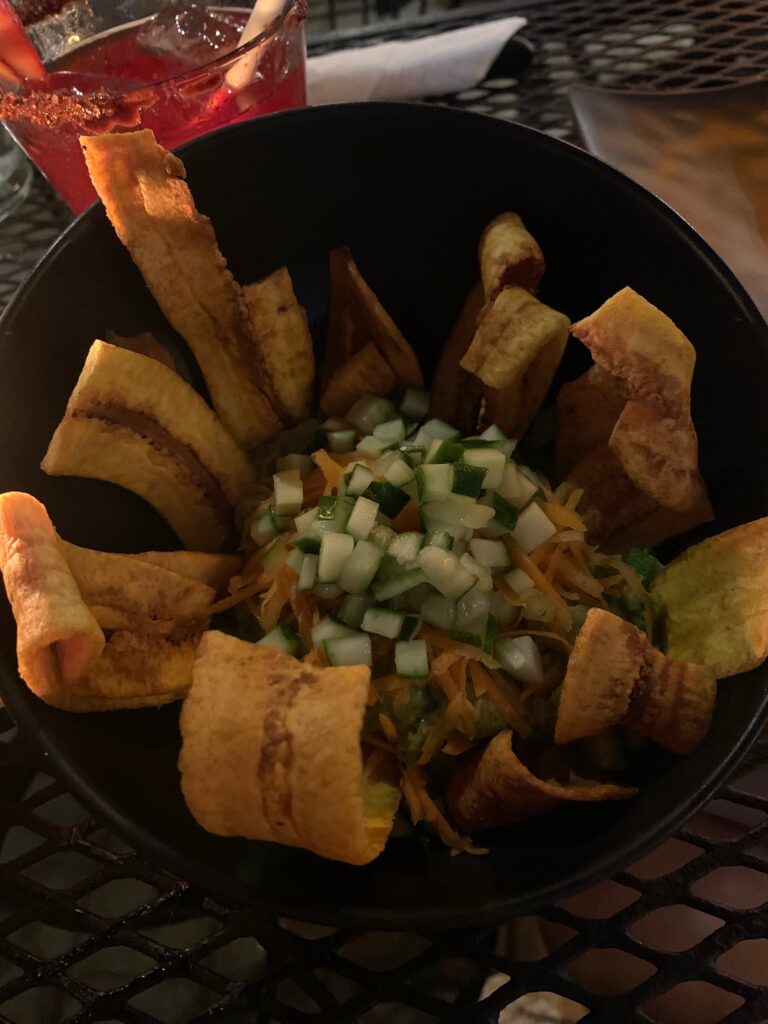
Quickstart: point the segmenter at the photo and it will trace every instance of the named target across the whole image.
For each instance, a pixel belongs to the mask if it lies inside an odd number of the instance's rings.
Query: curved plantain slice
[[[164,516],[187,547],[205,551],[217,551],[233,530],[233,507],[254,484],[253,470],[244,454],[203,399],[173,371],[147,357],[97,341],[91,347],[83,369],[41,465],[51,475],[80,475],[109,481],[125,487],[142,496]]]
[[[211,587],[218,597],[227,594],[229,581],[242,570],[243,558],[239,555],[206,553],[194,551],[152,551],[124,556],[154,565]]]
[[[768,518],[763,518],[724,532],[690,548],[663,569],[653,583],[652,590],[663,601],[666,648],[671,656],[708,665],[720,679],[756,668],[768,655]]]
[[[368,393],[387,397],[399,390],[397,379],[393,370],[373,343],[369,342],[334,371],[326,385],[320,401],[320,408],[328,415],[344,415],[360,397]]]
[[[61,549],[53,526],[43,505],[30,495],[18,492],[0,494],[0,568],[17,627],[17,653],[19,674],[38,697],[51,703],[55,703],[55,696],[87,671],[99,658],[104,648],[105,638],[101,628],[83,599]]]
[[[283,428],[287,416],[271,373],[272,361],[266,358],[262,341],[255,336],[243,292],[228,269],[209,220],[196,210],[181,161],[157,144],[151,131],[141,131],[81,137],[81,143],[91,179],[117,234],[130,253],[167,320],[189,344],[202,370],[215,408],[229,431],[246,449],[273,436]]]
[[[593,608],[589,612],[574,644],[562,686],[555,729],[555,741],[560,744],[595,735],[617,725],[622,725],[678,754],[687,754],[693,751],[705,737],[711,723],[716,695],[716,679],[712,670],[702,665],[673,659],[656,650],[645,635],[630,623],[602,609]]]
[[[179,761],[184,796],[195,819],[207,830],[220,835],[234,835],[302,847],[329,858],[353,864],[366,864],[382,852],[400,799],[399,788],[384,781],[372,782],[365,780],[361,744],[361,731],[371,672],[365,665],[320,669],[301,663],[274,647],[253,645],[216,631],[205,633],[194,668],[192,689],[183,706],[180,721],[183,740]]]
[[[563,385],[557,395],[556,410],[557,417],[555,478],[561,480],[585,457],[596,448],[607,443],[617,420],[627,401],[626,392],[620,380],[610,374],[597,364],[593,364],[587,371],[578,378]]]
[[[636,795],[636,788],[578,779],[574,779],[567,785],[541,779],[531,773],[512,750],[512,732],[504,731],[492,738],[482,750],[462,757],[449,785],[447,796],[447,804],[452,822],[465,833],[507,825],[534,815],[545,813],[564,803],[625,799]]]
[[[174,370],[176,369],[175,362],[171,353],[166,347],[159,342],[151,332],[142,332],[133,336],[122,336],[111,330],[107,330],[104,339],[107,343],[153,358]]]
[[[527,230],[518,214],[511,212],[506,212],[499,215],[489,223],[482,234],[479,246],[479,260],[486,299],[491,300],[507,286],[516,285],[532,293],[536,291],[545,271],[544,255],[536,240]]]
[[[474,336],[477,320],[483,308],[484,302],[482,282],[478,282],[469,293],[449,338],[440,355],[432,382],[429,415],[451,423],[466,434],[472,434],[477,426],[481,406],[483,386],[481,381],[473,374],[462,368],[460,364]]]

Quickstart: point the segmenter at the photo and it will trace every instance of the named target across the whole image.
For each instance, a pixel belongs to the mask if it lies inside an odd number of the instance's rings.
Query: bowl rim
[[[498,897],[470,909],[445,906],[437,910],[420,906],[405,910],[383,906],[373,908],[340,902],[327,910],[299,907],[284,899],[268,910],[288,917],[337,927],[400,929],[428,931],[490,925],[556,902],[618,873],[656,847],[713,796],[744,759],[768,715],[768,686],[761,702],[726,757],[714,762],[696,789],[632,841],[608,848],[588,863],[524,896]],[[185,144],[176,151],[183,160],[187,153],[218,145],[222,135],[258,131],[260,124],[279,120],[301,124],[308,119],[371,117],[371,109],[382,111],[385,117],[441,119],[445,122],[484,122],[493,131],[534,138],[545,150],[564,153],[624,187],[662,214],[669,226],[686,237],[703,256],[720,283],[746,312],[749,324],[762,336],[762,343],[768,350],[768,326],[743,286],[720,257],[683,217],[658,197],[615,168],[577,146],[520,123],[503,121],[494,116],[423,103],[375,103],[359,102],[295,109],[226,127]],[[36,698],[19,678],[0,670],[0,692],[22,732],[30,738],[57,775],[94,814],[127,839],[147,860],[217,897],[246,906],[265,908],[265,901],[250,884],[183,854],[119,811],[93,784],[94,780],[81,775],[34,713]],[[0,337],[8,335],[7,325],[34,290],[38,280],[74,236],[88,231],[101,206],[96,203],[81,213],[49,247],[16,292],[0,318]]]

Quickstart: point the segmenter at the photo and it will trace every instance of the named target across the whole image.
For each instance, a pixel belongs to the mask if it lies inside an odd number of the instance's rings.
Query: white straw
[[[283,10],[285,0],[256,0],[253,8],[239,39],[238,47],[242,47],[263,32],[273,23]],[[260,55],[260,48],[256,47],[252,52],[235,62],[226,75],[226,81],[229,87],[235,90],[242,88],[252,79],[253,72]]]

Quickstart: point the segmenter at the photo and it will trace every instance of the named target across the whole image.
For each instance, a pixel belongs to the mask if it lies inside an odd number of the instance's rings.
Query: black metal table
[[[353,934],[285,920],[267,920],[217,901],[183,881],[155,869],[95,820],[51,777],[0,708],[0,1021],[16,1024],[60,1024],[65,1021],[111,1024],[186,1024],[205,1020],[249,1024],[308,1021],[408,1024],[452,1024],[658,1021],[662,1024],[755,1024],[768,1019],[768,733],[756,746],[734,782],[659,850],[589,892],[497,929],[437,934]],[[472,4],[430,14],[434,0],[418,0],[417,14],[394,1],[330,0],[313,11],[309,48],[315,52],[415,35],[516,11],[529,18],[523,35],[533,47],[533,60],[525,69],[525,48],[517,42],[480,86],[463,94],[429,99],[521,121],[573,141],[575,133],[565,89],[575,79],[632,88],[709,87],[768,75],[768,5],[738,0],[550,0],[499,6]],[[38,179],[23,206],[0,229],[0,305],[4,305],[45,248],[68,223],[70,215]]]

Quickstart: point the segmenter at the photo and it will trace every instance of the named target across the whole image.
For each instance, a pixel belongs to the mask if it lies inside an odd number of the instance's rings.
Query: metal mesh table
[[[154,869],[86,812],[46,770],[0,708],[0,1021],[16,1024],[59,1024],[64,1021],[110,1024],[185,1024],[206,1020],[248,1024],[312,1021],[408,1024],[505,1024],[566,1021],[757,1024],[768,1019],[768,799],[768,734],[757,744],[737,778],[675,837],[613,879],[532,917],[509,922],[504,928],[436,934],[355,934],[284,920],[264,920],[241,908],[222,904],[185,882]],[[530,20],[523,34],[535,50],[532,63],[521,71],[525,48],[516,42],[479,87],[460,95],[430,99],[526,122],[564,139],[575,135],[565,90],[575,77],[623,88],[708,87],[768,75],[768,6],[734,0],[541,0],[513,6]],[[313,13],[310,47],[317,51],[434,31],[508,13],[511,7],[471,4],[431,14],[432,0],[407,5],[331,2]],[[69,214],[39,179],[25,203],[0,229],[0,304],[4,305],[47,245],[68,224]],[[342,23],[342,31],[320,33]]]

